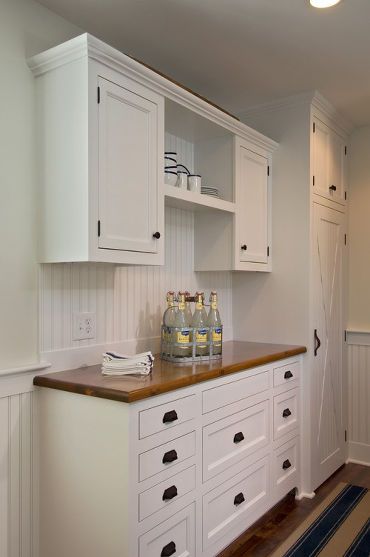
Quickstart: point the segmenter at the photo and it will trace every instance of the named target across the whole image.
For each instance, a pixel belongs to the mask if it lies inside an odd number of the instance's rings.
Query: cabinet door
[[[314,208],[314,219],[313,242],[314,302],[313,306],[314,328],[313,334],[314,348],[311,393],[311,423],[312,441],[311,450],[313,487],[314,489],[327,479],[334,471],[344,463],[345,457],[343,382],[344,373],[343,354],[343,340],[344,322],[343,318],[344,250],[344,214],[315,203]]]
[[[261,263],[266,264],[268,259],[268,162],[266,158],[250,150],[241,142],[237,142],[236,187],[236,205],[237,209],[236,220],[236,243],[237,261],[242,262]]]
[[[99,77],[100,98],[99,109],[99,215],[100,225],[99,248],[137,252],[158,253],[159,240],[153,236],[157,232],[163,235],[163,230],[159,230],[158,214],[159,206],[159,185],[158,122],[161,98],[147,90],[144,96]]]
[[[313,125],[313,180],[314,192],[334,201],[342,203],[345,201],[346,159],[346,148],[344,138],[331,129],[325,124],[316,118]]]

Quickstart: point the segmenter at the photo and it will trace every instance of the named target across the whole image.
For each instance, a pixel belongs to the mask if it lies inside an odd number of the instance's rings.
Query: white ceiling
[[[370,0],[344,0],[338,5],[327,10],[318,10],[310,7],[308,0],[39,0],[43,4],[85,30],[121,50],[145,62],[235,113],[241,112],[250,106],[309,90],[317,89],[356,125],[370,124]]]

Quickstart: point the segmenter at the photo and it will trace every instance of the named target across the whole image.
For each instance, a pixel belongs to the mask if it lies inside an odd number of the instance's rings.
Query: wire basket
[[[183,328],[175,327],[161,326],[161,359],[176,363],[187,363],[197,361],[203,361],[216,360],[222,358],[222,326],[197,328],[189,327]],[[213,341],[215,335],[217,340]],[[202,340],[195,340],[200,337]]]

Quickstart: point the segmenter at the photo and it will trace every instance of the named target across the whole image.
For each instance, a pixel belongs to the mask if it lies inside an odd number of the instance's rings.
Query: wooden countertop
[[[223,352],[222,359],[208,362],[177,365],[161,360],[158,355],[155,360],[152,373],[148,376],[135,376],[109,377],[101,375],[101,365],[87,367],[35,376],[34,385],[129,403],[147,398],[180,388],[265,364],[306,352],[306,347],[274,344],[233,341],[223,343]]]

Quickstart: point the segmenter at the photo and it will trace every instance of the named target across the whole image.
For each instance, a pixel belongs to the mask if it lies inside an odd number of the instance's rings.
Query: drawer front
[[[274,486],[277,487],[289,483],[293,476],[296,476],[299,468],[299,436],[291,441],[281,446],[274,452],[273,475]]]
[[[297,428],[299,424],[299,389],[293,389],[280,395],[274,397],[274,439],[278,439],[287,433]]]
[[[195,489],[195,466],[193,466],[175,475],[147,490],[139,494],[139,521],[143,520],[152,514],[166,507],[179,499],[187,493]]]
[[[268,460],[267,456],[251,466],[230,480],[224,483],[208,493],[203,498],[203,551],[217,540],[225,535],[227,531],[233,528],[237,522],[245,520],[250,514],[255,512],[256,508],[260,505],[264,503],[269,495],[269,477]]]
[[[269,405],[267,400],[252,407],[204,427],[203,430],[203,481],[205,481],[221,472],[227,468],[265,445],[269,442]]]
[[[181,423],[185,422],[194,418],[196,411],[196,395],[192,395],[187,397],[181,398],[140,412],[139,417],[139,435],[141,439],[153,434],[172,428]]]
[[[274,368],[273,374],[274,376],[274,388],[283,385],[288,385],[288,389],[292,387],[291,382],[294,385],[299,382],[300,374],[300,362],[294,362],[294,363]]]
[[[261,392],[269,388],[269,375],[268,370],[264,371],[264,372],[241,379],[204,391],[202,399],[203,405],[203,413],[207,413],[238,401]]]
[[[165,470],[169,470],[177,464],[194,455],[195,455],[196,446],[195,431],[173,440],[167,443],[143,453],[139,455],[139,481],[142,481],[152,476]]]
[[[168,520],[143,535],[139,539],[139,557],[165,557],[171,555],[174,557],[195,557],[195,511],[194,504],[193,504],[177,513]]]

